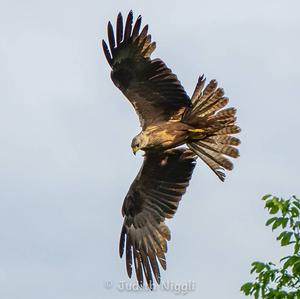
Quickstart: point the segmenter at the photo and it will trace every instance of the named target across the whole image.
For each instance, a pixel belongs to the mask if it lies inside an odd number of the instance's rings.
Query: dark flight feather
[[[142,19],[141,15],[139,15],[137,19],[133,28],[132,35],[132,39],[135,40],[139,33],[140,28]]]
[[[115,41],[113,28],[111,22],[108,23],[107,32],[109,41],[110,49],[113,56],[113,52],[115,47]]]
[[[144,162],[140,171],[132,184],[124,201],[122,211],[124,218],[124,223],[122,228],[119,247],[120,254],[121,258],[126,247],[126,265],[128,276],[131,277],[132,272],[133,260],[138,283],[142,286],[145,279],[150,289],[153,289],[153,276],[159,284],[160,282],[160,273],[158,261],[162,268],[166,270],[166,263],[165,254],[167,251],[167,241],[171,238],[169,229],[164,222],[165,218],[169,218],[173,217],[177,209],[179,203],[189,184],[195,164],[195,156],[190,150],[181,148],[182,149],[174,149],[154,154],[147,154],[144,159]],[[160,189],[164,191],[156,191]]]
[[[132,11],[130,11],[127,17],[125,28],[124,38],[124,42],[126,42],[129,38],[131,36],[132,26],[133,19],[133,15]]]
[[[110,53],[108,53],[108,47],[103,42],[103,48],[106,58],[112,69],[111,76],[114,83],[123,93],[127,97],[134,107],[139,117],[141,125],[143,128],[161,121],[167,121],[170,119],[180,119],[181,115],[186,107],[190,106],[190,100],[176,76],[165,64],[161,59],[151,59],[150,56],[156,48],[156,43],[151,41],[151,36],[148,32],[148,24],[139,32],[141,25],[141,16],[138,17],[132,29],[133,17],[130,10],[125,25],[125,32],[123,37],[123,18],[121,14],[118,14],[116,28],[116,39],[110,21],[108,24],[108,37],[110,48]]]
[[[117,19],[117,26],[116,24],[117,30],[116,38],[117,42],[117,45],[118,47],[123,39],[123,18],[121,13],[119,13]]]
[[[102,44],[105,56],[109,64],[112,65],[112,58],[109,51],[108,47],[105,41],[103,40],[102,39]]]

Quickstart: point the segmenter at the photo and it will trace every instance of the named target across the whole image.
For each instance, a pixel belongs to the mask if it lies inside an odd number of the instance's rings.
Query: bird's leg
[[[191,128],[187,130],[190,133],[189,136],[191,139],[197,139],[195,140],[204,139],[202,138],[206,137],[206,131],[205,129],[195,128]]]
[[[198,129],[200,128],[196,129],[197,128],[193,129],[188,129],[189,132],[196,133],[203,133],[206,131],[203,129]]]

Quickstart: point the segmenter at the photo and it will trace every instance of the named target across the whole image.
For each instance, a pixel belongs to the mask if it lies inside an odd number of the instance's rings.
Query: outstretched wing
[[[179,118],[185,107],[189,106],[190,100],[176,75],[172,73],[162,60],[158,59],[151,59],[150,57],[156,46],[155,42],[151,42],[151,36],[148,32],[148,25],[145,26],[140,33],[141,21],[140,15],[133,26],[133,14],[130,10],[126,22],[124,29],[123,26],[123,19],[120,12],[117,18],[116,31],[116,37],[115,39],[113,28],[110,22],[108,24],[108,36],[110,51],[104,39],[102,42],[105,55],[108,62],[112,68],[111,77],[114,83],[130,101],[139,116],[140,122],[143,128],[160,121]]]
[[[164,222],[165,218],[172,218],[176,211],[180,200],[185,192],[191,178],[195,163],[196,158],[192,151],[182,148],[169,150],[158,154],[147,154],[144,159],[144,162],[140,171],[130,188],[123,203],[122,212],[124,219],[120,240],[120,257],[122,257],[125,247],[126,257],[126,264],[128,276],[131,277],[132,273],[132,264],[134,263],[137,279],[141,287],[145,278],[149,287],[153,289],[153,273],[157,282],[160,283],[160,273],[158,261],[162,268],[166,270],[166,265],[165,254],[167,250],[167,240],[170,240],[170,231]]]

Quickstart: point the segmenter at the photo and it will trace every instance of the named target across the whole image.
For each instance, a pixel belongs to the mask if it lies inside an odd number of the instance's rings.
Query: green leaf
[[[265,195],[260,199],[264,201],[272,196],[271,194],[267,194]]]
[[[279,207],[274,205],[273,208],[272,206],[270,210],[269,208],[269,213],[271,214],[275,214],[279,211]]]
[[[275,239],[280,240],[285,236],[285,234],[288,232],[284,231],[282,232],[281,232],[279,236]]]
[[[242,286],[240,290],[244,292],[246,294],[244,295],[249,295],[251,290],[253,287],[253,283],[249,282],[247,283],[246,283],[243,285]]]
[[[299,211],[296,207],[292,207],[291,209],[291,213],[293,217],[299,217]]]
[[[296,221],[294,225],[295,228],[299,228],[300,230],[300,221]]]
[[[256,261],[257,262],[253,262],[252,265],[253,267],[251,271],[251,275],[255,270],[256,273],[260,273],[265,267],[269,267],[269,266],[264,264],[264,263]]]
[[[298,200],[299,201],[294,201],[293,203],[300,211],[300,201]]]
[[[282,223],[282,218],[281,217],[279,218],[275,221],[274,222],[272,226],[272,230],[274,230],[279,227]]]
[[[300,277],[300,260],[298,261],[297,261],[294,265],[292,269],[293,274],[297,277]]]
[[[265,208],[270,209],[273,207],[274,207],[274,203],[273,199],[268,199],[270,200],[267,200],[265,204]]]
[[[269,219],[268,220],[265,225],[268,226],[278,219],[278,217],[273,217]]]
[[[257,283],[255,284],[254,285],[254,298],[257,299],[259,298],[260,285]]]
[[[283,217],[282,221],[281,225],[282,223],[282,228],[286,228],[287,224],[289,220],[289,218],[284,218]]]
[[[286,233],[281,240],[281,246],[286,246],[290,244],[290,240],[293,234],[293,232],[286,232]]]
[[[300,261],[300,257],[294,256],[292,256],[288,258],[284,264],[283,267],[284,270],[288,268],[289,267],[293,266],[299,259],[299,263]]]

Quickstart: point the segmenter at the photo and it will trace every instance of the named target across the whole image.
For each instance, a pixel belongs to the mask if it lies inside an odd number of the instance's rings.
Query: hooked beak
[[[132,147],[133,154],[136,155],[136,154],[139,150],[140,149],[136,146]]]

